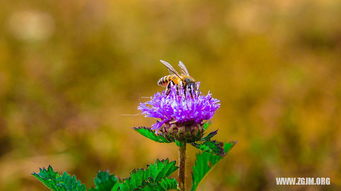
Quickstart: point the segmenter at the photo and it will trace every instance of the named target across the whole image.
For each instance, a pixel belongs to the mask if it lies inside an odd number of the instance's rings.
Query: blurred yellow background
[[[158,60],[163,59],[175,65],[180,59],[186,64],[193,77],[201,82],[201,90],[205,93],[209,91],[223,103],[215,116],[210,130],[220,129],[217,139],[225,141],[237,140],[238,144],[229,154],[204,180],[198,189],[208,191],[237,190],[279,190],[284,188],[275,185],[275,177],[285,176],[296,177],[330,177],[332,186],[324,187],[313,186],[285,187],[291,190],[336,190],[341,189],[341,28],[341,0],[313,0],[205,1],[183,0],[167,1],[145,0],[73,0],[45,1],[37,0],[23,1],[13,0],[1,3],[0,14],[0,190],[47,190],[30,174],[50,164],[58,171],[66,171],[75,175],[88,186],[93,185],[92,181],[98,170],[108,170],[121,177],[126,177],[133,168],[141,168],[159,158],[177,159],[177,149],[175,145],[154,143],[133,131],[131,127],[140,126],[149,126],[155,121],[138,115],[137,105],[147,97],[162,89],[155,84],[167,71]],[[193,163],[195,151],[192,147],[189,151],[189,166]]]

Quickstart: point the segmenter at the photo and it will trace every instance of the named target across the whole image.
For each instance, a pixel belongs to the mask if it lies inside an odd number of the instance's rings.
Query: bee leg
[[[187,85],[184,85],[183,88],[183,92],[185,97],[186,97],[187,91]]]
[[[190,84],[189,86],[188,84],[188,89],[190,93],[192,99],[193,97],[194,99],[194,95],[193,94],[195,90],[196,89],[195,84]]]
[[[193,98],[193,94],[191,85],[187,84],[184,86],[184,92],[185,98],[188,92],[190,92],[188,93],[192,96],[190,97]]]
[[[170,83],[169,82],[166,88],[166,95],[169,95],[170,93],[170,89],[171,91],[170,87]]]
[[[171,90],[171,88],[174,84],[175,85],[173,81],[170,81],[167,86],[166,91],[166,95],[169,95]]]
[[[192,100],[194,98],[193,93],[193,89],[191,85],[189,87],[189,91],[191,95]]]

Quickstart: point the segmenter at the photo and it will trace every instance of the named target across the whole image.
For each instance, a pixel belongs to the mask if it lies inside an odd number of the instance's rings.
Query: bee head
[[[186,89],[193,90],[197,90],[197,88],[198,88],[196,83],[193,79],[189,78],[186,78],[182,81],[184,81],[184,85]]]
[[[193,83],[193,80],[189,79],[190,78],[185,78],[184,80],[186,85],[187,84]]]

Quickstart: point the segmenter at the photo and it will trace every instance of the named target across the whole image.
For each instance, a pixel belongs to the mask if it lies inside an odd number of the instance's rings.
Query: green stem
[[[179,147],[179,159],[180,163],[179,172],[179,183],[180,191],[184,191],[186,190],[185,181],[185,174],[186,158],[186,143],[184,142],[183,141]]]

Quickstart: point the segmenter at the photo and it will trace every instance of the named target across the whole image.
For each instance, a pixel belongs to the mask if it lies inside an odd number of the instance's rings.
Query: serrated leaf
[[[197,155],[195,163],[195,164],[192,169],[192,187],[191,191],[195,191],[201,181],[207,174],[224,156],[215,155],[207,152],[203,152],[198,154]],[[234,142],[224,143],[224,150],[225,154],[229,152],[236,143]]]
[[[151,130],[150,128],[144,127],[135,127],[134,129],[139,133],[144,136],[154,141],[161,143],[170,143],[173,142],[166,139],[166,138],[160,135],[155,134],[155,131]]]
[[[110,191],[114,185],[118,182],[118,178],[115,176],[110,174],[109,172],[105,171],[99,171],[95,179],[94,180],[95,187],[89,190],[90,191]]]
[[[224,147],[223,149],[224,143],[216,141],[206,141],[200,144],[198,143],[192,143],[190,144],[197,148],[205,152],[207,152],[218,155],[224,155]]]
[[[214,130],[216,131],[211,132],[206,136],[201,139],[201,141],[210,141],[212,137],[214,137],[218,132],[218,130]]]
[[[175,161],[170,162],[167,158],[166,160],[157,160],[155,163],[148,165],[146,169],[135,169],[130,173],[130,177],[125,179],[120,183],[116,185],[112,188],[112,191],[117,190],[123,191],[136,190],[140,190],[143,188],[153,186],[163,186],[161,185],[168,183],[166,182],[162,183],[167,177],[179,168],[175,165]],[[155,187],[155,189],[157,188],[159,187]]]
[[[149,184],[140,189],[142,190],[140,191],[165,191],[178,189],[178,184],[176,180],[177,179],[171,178],[165,178],[160,181],[161,182]]]
[[[42,170],[41,168],[39,173],[33,173],[33,175],[47,187],[54,191],[86,191],[86,186],[83,184],[78,180],[77,180],[75,176],[72,176],[65,172],[61,175],[54,171],[52,167],[50,165],[47,169],[43,168]]]

